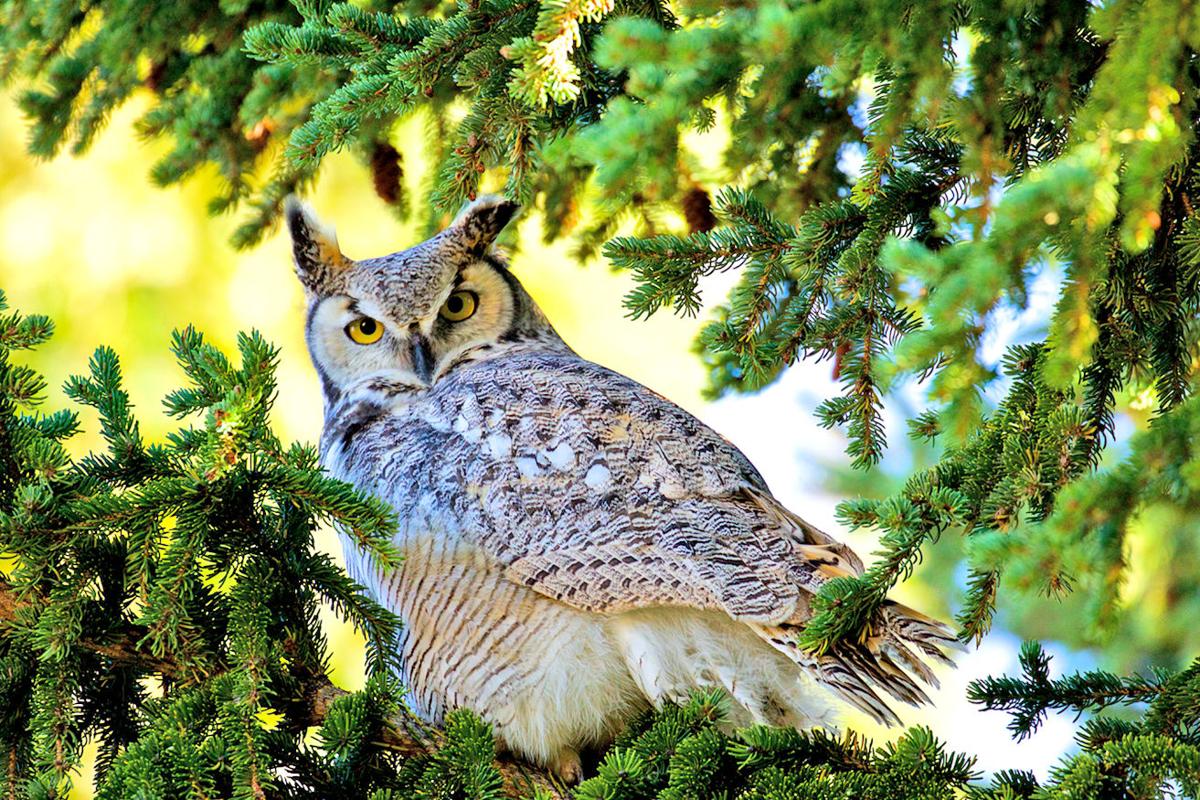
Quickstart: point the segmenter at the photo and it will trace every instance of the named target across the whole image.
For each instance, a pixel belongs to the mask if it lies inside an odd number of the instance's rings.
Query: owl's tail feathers
[[[918,648],[925,655],[952,668],[956,665],[946,653],[946,649],[964,653],[968,649],[948,626],[911,608],[888,600],[880,611],[882,619],[882,629],[900,641],[910,643]]]
[[[944,649],[963,649],[951,630],[937,621],[899,604],[889,603],[880,611],[880,619],[867,639],[861,643],[843,642],[827,653],[817,656],[802,649],[799,644],[800,627],[785,624],[777,626],[751,626],[758,635],[778,651],[786,655],[819,683],[825,686],[840,698],[863,711],[883,725],[897,725],[902,721],[875,690],[881,689],[896,700],[914,706],[931,703],[921,684],[937,688],[940,684],[930,667],[913,651],[914,647],[928,658],[953,666],[953,661],[945,654]]]

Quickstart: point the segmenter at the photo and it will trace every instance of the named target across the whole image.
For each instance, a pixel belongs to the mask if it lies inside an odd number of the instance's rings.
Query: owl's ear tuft
[[[291,237],[296,271],[302,283],[311,291],[320,291],[332,275],[348,266],[351,262],[341,253],[333,227],[320,221],[310,207],[293,195],[288,195],[284,205],[284,215]]]
[[[503,197],[494,195],[481,197],[473,202],[459,215],[451,227],[459,232],[469,250],[477,255],[481,255],[488,250],[500,233],[517,212],[520,205]]]

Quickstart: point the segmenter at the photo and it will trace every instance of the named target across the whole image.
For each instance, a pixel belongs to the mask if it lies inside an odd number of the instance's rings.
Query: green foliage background
[[[882,399],[898,381],[923,375],[934,407],[913,421],[917,435],[937,436],[945,457],[887,505],[862,503],[844,512],[852,526],[883,528],[887,555],[859,581],[830,583],[805,643],[818,651],[856,633],[944,528],[970,533],[971,576],[959,623],[975,639],[988,630],[1001,581],[1041,574],[1035,590],[1056,592],[1071,582],[1089,589],[1096,632],[1111,629],[1113,592],[1125,573],[1126,515],[1110,518],[1111,536],[1093,537],[1054,505],[1061,489],[1097,465],[1114,433],[1118,400],[1137,398],[1143,409],[1188,415],[1200,274],[1194,206],[1194,12],[1186,2],[981,2],[661,3],[656,0],[490,0],[481,3],[273,2],[40,4],[7,0],[0,73],[33,80],[18,100],[31,121],[30,152],[86,151],[112,110],[137,93],[149,100],[135,127],[166,144],[149,170],[155,182],[169,186],[207,168],[221,177],[208,191],[211,211],[248,213],[231,235],[237,245],[256,242],[278,214],[284,194],[311,186],[323,157],[345,150],[370,166],[375,193],[401,218],[413,212],[426,232],[480,190],[497,189],[543,210],[547,242],[570,236],[577,255],[604,253],[638,280],[625,302],[634,315],[698,310],[700,277],[733,272],[737,281],[699,336],[711,394],[758,390],[799,358],[834,360],[841,388],[816,410],[822,424],[844,430],[856,466],[875,464],[887,448]],[[1039,340],[997,362],[979,356],[996,310],[1026,304],[1031,275],[1043,267],[1063,270],[1060,298]],[[1159,495],[1148,486],[1125,485],[1135,512]],[[424,125],[416,155],[395,125]],[[1055,532],[1082,545],[1038,549]],[[981,391],[1008,387],[994,414]],[[431,166],[413,187],[413,155]],[[844,155],[866,154],[861,170],[847,170]],[[1189,507],[1186,475],[1175,505]]]
[[[478,190],[500,189],[543,212],[519,231],[526,280],[579,349],[691,404],[701,385],[709,396],[759,390],[801,358],[827,362],[842,385],[815,410],[822,425],[844,431],[856,467],[876,465],[888,447],[938,447],[911,476],[839,475],[853,497],[839,518],[881,549],[864,578],[829,583],[804,643],[819,651],[861,631],[887,592],[915,571],[944,589],[967,559],[966,598],[951,601],[966,639],[985,636],[997,610],[1013,630],[1091,648],[1113,668],[1185,667],[1197,653],[1197,564],[1200,406],[1192,397],[1200,294],[1196,118],[1198,12],[1185,2],[691,3],[491,0],[450,6],[410,3],[37,4],[7,0],[2,8],[4,74],[37,78],[18,98],[31,123],[30,152],[89,149],[109,114],[131,99],[140,133],[156,139],[147,168],[157,184],[185,186],[124,214],[115,188],[139,193],[127,165],[93,150],[88,162],[112,168],[44,195],[30,185],[49,173],[4,147],[4,285],[22,306],[85,322],[41,354],[54,385],[106,330],[146,350],[133,396],[155,397],[149,386],[167,372],[166,331],[189,322],[231,336],[230,321],[283,330],[282,397],[315,397],[297,342],[298,293],[262,276],[282,274],[268,247],[231,261],[209,232],[246,246],[262,239],[288,191],[313,187],[357,227],[342,239],[381,253],[430,230]],[[1038,329],[997,361],[981,355],[999,310],[1025,307],[1035,274],[1060,274],[1059,301]],[[922,378],[930,408],[912,415],[913,446],[884,426],[883,404],[911,377]],[[675,359],[685,327],[654,311],[700,312],[702,279],[715,288],[699,340],[703,368]],[[602,250],[624,279],[563,271],[558,265],[592,256]],[[285,401],[284,424],[312,439],[314,416]],[[206,199],[210,210],[243,215],[202,228],[194,209]],[[650,324],[591,314],[617,303]],[[1028,685],[1039,691],[1039,658],[1027,653]]]

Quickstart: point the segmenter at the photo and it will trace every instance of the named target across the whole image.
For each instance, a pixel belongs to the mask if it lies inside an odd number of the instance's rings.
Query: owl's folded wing
[[[651,607],[684,607],[724,611],[736,619],[767,624],[799,624],[810,618],[809,600],[825,578],[848,574],[835,565],[836,555],[817,545],[801,554],[811,560],[799,572],[807,573],[796,580],[777,574],[764,574],[738,558],[716,556],[712,558],[675,554],[654,545],[612,542],[601,545],[562,548],[525,556],[509,564],[504,574],[511,580],[576,608],[608,613]]]
[[[446,445],[445,493],[459,487],[460,518],[469,535],[505,565],[512,580],[577,607],[603,612],[662,605],[722,609],[737,619],[772,624],[807,620],[809,597],[830,577],[861,572],[861,563],[851,551],[782,507],[770,494],[761,476],[737,448],[679,407],[626,377],[573,357],[563,362],[532,360],[515,370],[509,364],[502,380],[490,380],[486,369],[473,370],[456,406]]]
[[[568,354],[541,354],[497,360],[459,372],[436,392],[442,404],[427,414],[417,411],[385,439],[420,444],[398,449],[380,476],[394,505],[409,525],[451,526],[456,536],[474,544],[514,582],[581,610],[613,614],[640,609],[679,607],[719,611],[742,623],[767,646],[883,723],[898,719],[870,686],[878,686],[903,702],[921,703],[926,696],[910,676],[935,684],[934,676],[912,649],[937,660],[955,639],[942,625],[899,605],[887,604],[865,642],[845,642],[818,657],[797,645],[799,630],[810,620],[812,596],[831,578],[861,572],[861,564],[851,551],[785,509],[771,495],[760,475],[738,449],[681,408],[629,379]]]

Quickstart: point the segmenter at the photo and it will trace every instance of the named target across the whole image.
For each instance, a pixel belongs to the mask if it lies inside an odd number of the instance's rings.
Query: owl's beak
[[[432,378],[434,362],[430,341],[422,333],[414,333],[410,339],[411,358],[414,372],[424,383],[429,384]]]

